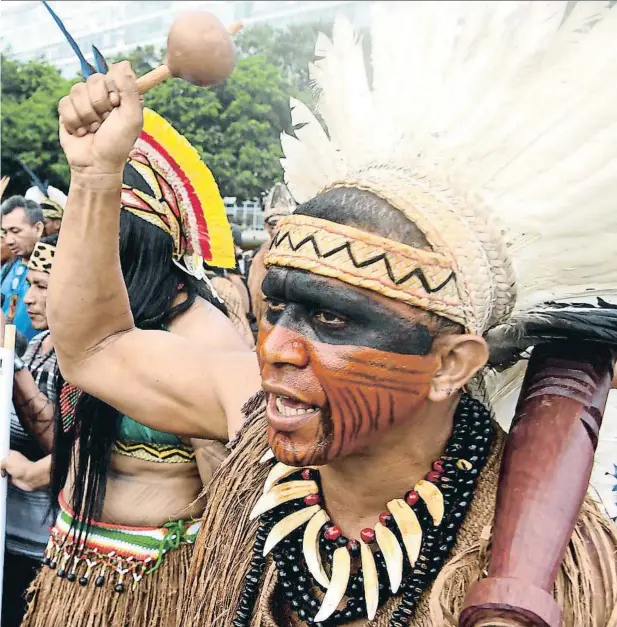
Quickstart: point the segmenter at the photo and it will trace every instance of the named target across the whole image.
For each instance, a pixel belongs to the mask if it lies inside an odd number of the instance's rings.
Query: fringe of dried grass
[[[153,573],[145,576],[134,586],[127,580],[126,590],[122,593],[115,592],[110,581],[98,588],[91,580],[87,586],[82,586],[77,582],[70,582],[57,576],[57,571],[43,566],[27,592],[28,608],[21,627],[177,627],[181,619],[181,612],[194,545],[183,544],[177,549],[169,552],[160,568]]]
[[[220,626],[232,624],[252,554],[252,550],[258,526],[258,521],[248,522],[248,513],[262,491],[269,467],[257,463],[268,448],[265,421],[263,417],[263,395],[261,391],[249,401],[244,409],[247,420],[239,438],[234,443],[234,451],[218,468],[203,495],[206,500],[206,507],[189,575],[191,594],[186,596],[181,626],[193,627],[197,625]]]
[[[593,501],[588,497],[584,501],[575,530],[561,565],[552,594],[563,611],[563,627],[617,627],[617,531],[608,519],[602,515]],[[490,557],[488,534],[484,534],[484,538],[466,548],[446,564],[433,585],[430,601],[430,624],[448,627],[457,627],[461,607],[466,593],[471,584],[486,576]]]

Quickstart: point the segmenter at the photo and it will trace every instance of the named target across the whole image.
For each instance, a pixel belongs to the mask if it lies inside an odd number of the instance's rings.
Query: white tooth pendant
[[[280,481],[290,475],[299,470],[298,468],[286,465],[279,462],[272,467],[265,482],[263,492],[265,493],[269,492],[272,487]]]
[[[271,490],[260,497],[253,508],[248,519],[253,520],[271,509],[283,503],[293,500],[305,497],[309,495],[318,493],[318,487],[315,481],[308,481],[303,480],[299,481],[291,481],[279,485],[275,485]]]
[[[372,551],[369,545],[361,541],[360,544],[362,571],[364,582],[364,586],[367,614],[368,620],[373,620],[378,609],[379,593],[379,586],[377,569]]]
[[[299,527],[308,521],[320,511],[323,511],[319,505],[315,505],[310,507],[299,510],[287,516],[274,525],[269,534],[264,545],[263,554],[265,556],[282,540]]]
[[[351,558],[349,552],[345,546],[334,550],[332,565],[332,575],[329,587],[325,595],[321,606],[317,614],[313,620],[316,623],[324,621],[334,613],[344,596],[349,582],[351,567]]]
[[[402,582],[403,564],[403,553],[397,538],[391,531],[380,522],[375,525],[375,534],[378,545],[383,554],[390,583],[390,588],[393,594],[397,592]]]
[[[418,493],[425,503],[429,513],[433,520],[434,525],[437,526],[441,523],[444,515],[444,500],[443,495],[437,486],[430,482],[425,480],[421,480],[415,485],[414,489]]]
[[[266,463],[268,461],[272,459],[274,459],[275,456],[272,450],[268,449],[262,456],[259,461],[260,464]]]
[[[405,501],[401,499],[396,499],[387,503],[388,509],[392,515],[400,531],[409,561],[413,568],[420,552],[422,540],[422,529],[418,519],[415,513]]]
[[[330,586],[330,581],[323,566],[319,550],[319,534],[325,523],[329,521],[329,516],[325,510],[321,509],[310,520],[305,529],[303,537],[303,552],[307,566],[311,575],[320,585],[326,589]]]
[[[298,472],[305,469],[314,469],[314,466],[309,466],[302,468],[288,466],[279,462],[273,466],[264,484],[264,493],[268,492],[276,484],[283,479],[294,473]]]

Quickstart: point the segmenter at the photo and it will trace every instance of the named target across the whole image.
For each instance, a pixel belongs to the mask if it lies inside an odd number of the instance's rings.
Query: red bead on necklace
[[[327,528],[324,534],[324,539],[331,541],[336,541],[342,534],[341,528],[336,525]]]
[[[321,498],[319,494],[313,494],[304,498],[304,501],[305,505],[310,506],[316,505],[320,503],[321,502]]]
[[[360,534],[361,538],[364,543],[369,544],[373,543],[375,540],[375,531],[370,528],[366,528],[361,530]]]
[[[323,534],[324,539],[331,542],[345,542],[350,553],[353,557],[359,553],[360,544],[357,540],[353,539],[348,540],[342,535],[342,531],[338,525],[331,524],[325,530]],[[433,462],[430,470],[425,476],[425,480],[434,483],[448,480],[442,477],[445,473],[444,460],[440,459]],[[360,533],[361,540],[366,544],[373,544],[376,540],[375,530],[371,528],[363,528]],[[416,506],[420,499],[420,495],[414,488],[405,494],[404,499],[408,506],[412,507]],[[394,524],[394,519],[391,513],[386,510],[379,515],[379,522],[386,527],[390,527]],[[308,506],[316,505],[322,502],[322,497],[318,494],[313,494],[304,498],[304,503]],[[315,472],[311,469],[303,469],[301,474],[303,479],[307,480],[315,478]]]

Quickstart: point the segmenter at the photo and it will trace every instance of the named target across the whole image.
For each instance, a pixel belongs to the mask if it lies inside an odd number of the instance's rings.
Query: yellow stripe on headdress
[[[178,259],[193,255],[200,255],[209,265],[224,268],[233,268],[235,264],[233,239],[224,204],[214,177],[199,155],[196,149],[163,118],[151,110],[145,108],[143,129],[130,156],[129,163],[144,165],[143,156],[156,177],[156,186],[150,181],[145,182],[153,189],[154,201],[150,208],[161,218],[160,223],[168,222],[172,226],[164,229],[174,238],[174,256]],[[125,204],[126,209],[143,218],[144,206],[136,197],[134,189],[132,201]],[[126,190],[128,200],[131,190]],[[158,202],[162,193],[163,202]]]

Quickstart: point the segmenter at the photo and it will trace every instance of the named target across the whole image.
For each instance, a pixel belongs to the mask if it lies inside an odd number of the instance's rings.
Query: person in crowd
[[[229,317],[236,329],[250,348],[254,349],[255,345],[255,341],[249,320],[244,307],[244,302],[235,282],[231,281],[230,274],[225,270],[206,267],[206,271],[207,275],[214,289],[225,305]]]
[[[26,192],[25,197],[38,203],[42,208],[44,219],[44,231],[46,235],[51,235],[60,231],[61,223],[66,202],[66,195],[58,189],[52,186],[43,187],[44,192],[36,184]]]
[[[47,322],[46,307],[48,280],[58,235],[54,235],[38,241],[28,263],[27,281],[29,286],[24,299],[33,326],[37,333],[21,357],[16,357],[13,390],[13,408],[10,427],[10,454],[1,463],[2,472],[9,477],[7,500],[7,536],[4,565],[2,617],[2,625],[6,627],[19,627],[23,618],[26,603],[25,593],[40,566],[49,535],[49,527],[53,522],[51,496],[49,489],[51,468],[50,440],[39,443],[37,436],[49,437],[49,428],[53,423],[57,394],[56,385],[58,373],[55,353]]]
[[[594,309],[576,303],[580,291],[600,296],[615,289],[614,240],[617,149],[611,78],[617,70],[615,10],[565,2],[540,3],[374,3],[370,80],[361,43],[344,17],[334,23],[332,41],[320,34],[313,71],[320,121],[301,102],[291,101],[295,137],[283,137],[285,180],[299,207],[280,223],[265,260],[267,309],[260,323],[257,354],[203,347],[160,329],[140,330],[121,279],[118,234],[124,162],[142,128],[142,103],[130,64],[123,62],[77,86],[60,104],[60,139],[73,174],[50,296],[50,320],[60,364],[67,379],[149,427],[222,440],[231,438],[231,452],[209,485],[180,624],[231,627],[456,625],[468,587],[486,575],[505,435],[492,417],[493,403],[527,349],[540,341],[597,342],[597,352],[616,348],[614,310],[600,302]],[[617,602],[617,531],[592,501],[569,494],[579,511],[562,562],[548,564],[558,580],[549,590],[516,580],[537,595],[517,602],[540,600],[567,627],[613,627]],[[539,494],[545,499],[562,477],[545,476]]]
[[[53,235],[51,234],[59,233],[61,225],[64,208],[59,204],[50,199],[46,199],[41,202],[41,207],[43,211],[45,230],[46,235]]]
[[[6,243],[4,232],[0,230],[0,266],[4,269],[14,257],[13,258],[13,254]]]
[[[20,196],[11,196],[0,205],[2,224],[3,241],[15,259],[2,266],[0,290],[4,298],[3,312],[8,322],[14,324],[21,333],[29,340],[33,338],[36,333],[27,312],[27,306],[24,301],[24,296],[28,288],[27,281],[27,265],[35,245],[44,232],[44,219],[42,211],[39,205],[33,201]]]
[[[248,280],[248,288],[251,296],[252,310],[257,323],[261,320],[265,307],[264,298],[261,286],[266,274],[266,269],[264,263],[265,256],[270,245],[276,226],[281,218],[293,213],[296,204],[284,183],[277,183],[268,193],[264,200],[264,225],[269,239],[264,242],[252,258],[247,274]]]
[[[42,441],[53,447],[54,465],[51,489],[60,509],[47,546],[43,566],[30,589],[31,600],[23,627],[143,626],[166,627],[177,626],[194,541],[203,504],[197,497],[227,453],[222,442],[181,437],[143,426],[107,404],[104,397],[95,397],[62,382],[56,427],[38,435]],[[204,257],[211,266],[232,266],[234,261],[232,236],[215,180],[192,146],[155,112],[147,111],[145,126],[124,167],[118,249],[121,260],[120,278],[136,323],[143,329],[160,329],[170,336],[180,336],[205,349],[237,351],[249,350],[226,317],[224,305],[211,292],[203,271]]]

